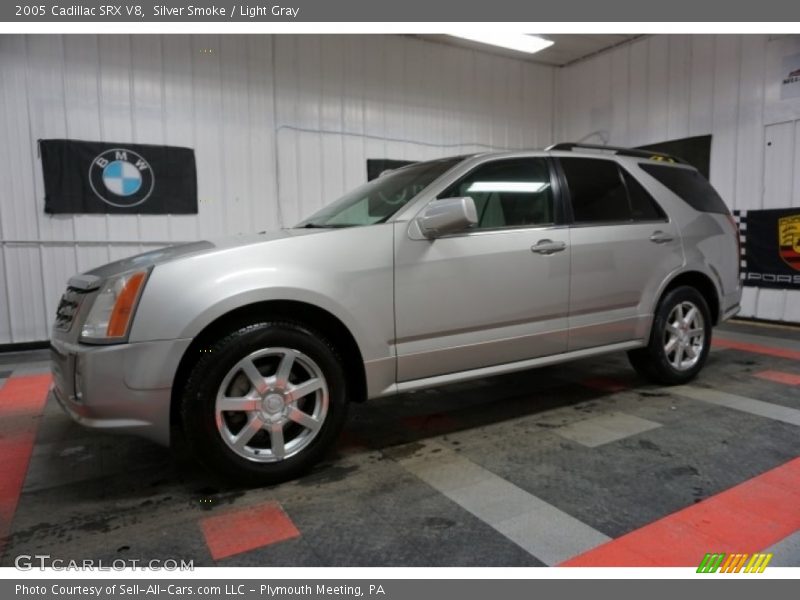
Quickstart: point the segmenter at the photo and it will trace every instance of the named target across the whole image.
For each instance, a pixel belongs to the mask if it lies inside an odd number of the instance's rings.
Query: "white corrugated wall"
[[[0,315],[0,344],[46,339],[56,304],[70,274],[165,243],[268,229],[293,223],[366,179],[366,158],[422,159],[492,148],[542,147],[552,142],[555,69],[400,36],[145,36],[44,35],[40,36],[0,36]],[[43,184],[35,140],[60,137],[117,142],[184,145],[195,148],[198,171],[199,215],[47,216],[43,211]]]
[[[800,206],[800,115],[769,109],[770,57],[786,39],[763,36],[656,36],[645,38],[560,70],[400,36],[117,36],[47,35],[43,36],[0,36],[0,233],[0,344],[45,339],[61,291],[70,274],[164,243],[267,229],[296,221],[365,179],[367,158],[419,159],[493,148],[541,147],[555,141],[571,141],[601,129],[612,144],[631,145],[713,133],[711,180],[734,209]],[[48,216],[43,213],[43,186],[35,139],[53,137],[183,145],[196,148],[201,212],[188,216]],[[743,315],[800,322],[800,293],[746,288]]]
[[[699,36],[649,36],[559,70],[556,81],[556,138],[572,142],[599,131],[610,145],[632,146],[691,136],[712,134],[710,180],[732,209],[786,208],[800,206],[800,98],[776,102],[781,76],[780,60],[784,56],[800,52],[800,36],[733,35]],[[765,319],[800,322],[800,292],[746,287],[741,315]],[[598,135],[586,141],[599,141]]]

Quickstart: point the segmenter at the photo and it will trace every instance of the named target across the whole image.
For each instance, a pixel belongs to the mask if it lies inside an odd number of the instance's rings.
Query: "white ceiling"
[[[555,34],[541,35],[547,39],[551,40],[555,43],[548,48],[532,55],[478,43],[446,35],[438,35],[427,34],[413,36],[419,38],[446,44],[469,48],[485,52],[553,66],[564,66],[571,63],[641,36],[626,34]]]

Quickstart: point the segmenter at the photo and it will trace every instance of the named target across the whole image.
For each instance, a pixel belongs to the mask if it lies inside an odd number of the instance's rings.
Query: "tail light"
[[[739,229],[738,224],[732,214],[728,213],[726,216],[732,227],[733,233],[735,237],[737,250],[737,271],[740,276],[741,274],[741,242]]]

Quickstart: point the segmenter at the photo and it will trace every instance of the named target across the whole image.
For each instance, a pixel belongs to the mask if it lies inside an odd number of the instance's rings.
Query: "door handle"
[[[562,251],[566,248],[566,243],[562,241],[553,241],[549,239],[541,239],[536,244],[531,247],[531,251],[539,254],[548,255]]]
[[[670,235],[662,231],[656,230],[649,238],[650,241],[657,244],[662,244],[667,243],[675,239]]]

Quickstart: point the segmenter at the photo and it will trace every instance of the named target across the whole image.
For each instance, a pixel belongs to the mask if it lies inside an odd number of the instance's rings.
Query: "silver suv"
[[[90,427],[137,433],[164,444],[181,431],[197,457],[217,471],[256,485],[295,476],[320,458],[342,429],[348,403],[616,351],[627,351],[634,368],[647,379],[664,384],[680,384],[696,376],[708,356],[712,326],[737,313],[740,299],[738,233],[724,202],[696,169],[671,156],[627,149],[560,144],[542,151],[471,155],[417,163],[387,173],[353,191],[291,229],[218,241],[174,246],[115,262],[72,278],[59,306],[52,337],[53,393],[75,420]]]

